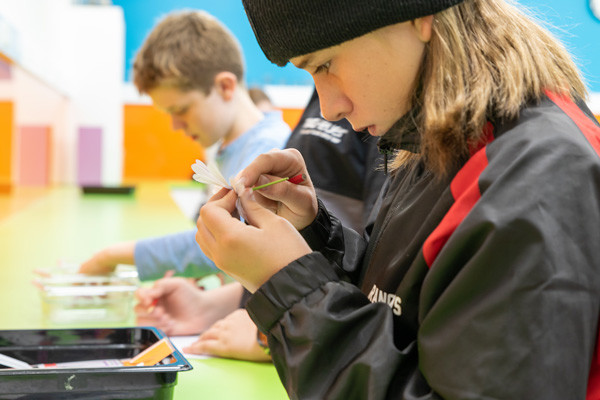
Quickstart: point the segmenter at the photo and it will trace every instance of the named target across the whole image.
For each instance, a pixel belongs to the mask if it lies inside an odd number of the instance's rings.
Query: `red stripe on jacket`
[[[450,187],[451,192],[455,201],[446,214],[440,223],[425,241],[423,247],[423,253],[426,263],[430,268],[439,253],[451,235],[481,197],[478,181],[481,174],[488,164],[488,161],[484,146],[475,152],[451,182]],[[486,136],[488,142],[494,139],[491,133],[491,123],[486,128]]]
[[[553,102],[571,118],[579,128],[600,157],[600,128],[568,97],[564,95],[560,95],[547,91],[546,94],[552,102]]]
[[[596,153],[600,156],[600,129],[568,96],[562,95],[558,95],[547,90],[546,94],[552,102],[553,102],[571,118],[581,131],[594,149]],[[594,353],[588,382],[588,386],[586,400],[600,400],[600,332],[599,335],[596,346],[596,350]]]

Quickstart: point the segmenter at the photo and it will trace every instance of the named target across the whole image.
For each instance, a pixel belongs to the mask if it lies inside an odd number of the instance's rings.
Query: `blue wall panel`
[[[600,92],[600,21],[592,12],[590,6],[592,0],[518,0],[521,4],[529,8],[538,18],[551,24],[550,29],[565,45],[572,55],[583,73],[589,88],[596,92]]]
[[[149,32],[162,16],[173,10],[182,9],[204,9],[224,22],[240,41],[244,50],[247,67],[247,80],[250,85],[275,84],[311,84],[310,76],[305,72],[297,70],[290,65],[284,68],[280,68],[270,63],[263,55],[255,39],[246,17],[240,0],[169,0],[113,0],[114,4],[123,7],[126,24],[126,81],[131,79],[131,62],[136,52]],[[583,72],[591,90],[600,92],[600,20],[594,17],[590,9],[590,0],[517,0],[522,4],[528,7],[541,19],[547,21],[553,26],[551,30],[563,41],[574,56]]]
[[[247,81],[249,85],[276,84],[311,84],[310,75],[303,71],[298,70],[291,65],[281,68],[269,62],[263,54],[255,38],[244,11],[241,0],[168,0],[113,0],[113,4],[123,7],[126,27],[126,53],[125,80],[131,80],[131,67],[135,54],[154,25],[165,15],[173,10],[190,9],[201,9],[205,10],[219,19],[231,30],[241,43],[246,61]]]

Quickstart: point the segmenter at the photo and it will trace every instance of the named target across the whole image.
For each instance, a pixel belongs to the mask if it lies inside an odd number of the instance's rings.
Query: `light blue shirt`
[[[177,276],[200,277],[216,273],[220,270],[214,264],[201,250],[195,239],[196,229],[178,233],[139,241],[135,245],[134,256],[140,280],[152,280],[161,278],[167,270],[175,270]],[[259,155],[274,149],[283,149],[291,133],[289,127],[282,119],[280,111],[266,113],[263,119],[224,148],[219,151],[216,157],[216,162],[227,181],[248,165]]]

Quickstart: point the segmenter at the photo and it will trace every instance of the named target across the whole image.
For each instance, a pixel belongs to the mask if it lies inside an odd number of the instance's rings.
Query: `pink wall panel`
[[[12,71],[11,64],[7,61],[1,58],[0,59],[0,80],[8,80],[12,78]]]
[[[78,145],[77,182],[81,185],[100,185],[102,180],[102,129],[98,127],[80,127],[78,134]]]
[[[46,126],[21,126],[18,128],[19,134],[18,183],[24,185],[46,185],[49,183],[50,169],[50,154],[51,132],[50,128]]]

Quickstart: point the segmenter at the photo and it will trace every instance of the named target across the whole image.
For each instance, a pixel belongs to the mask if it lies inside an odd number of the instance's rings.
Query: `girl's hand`
[[[214,196],[201,208],[196,239],[204,253],[215,262],[218,267],[237,280],[251,292],[255,291],[274,274],[292,261],[311,252],[310,248],[292,224],[285,219],[273,213],[256,200],[257,194],[247,188],[241,191],[240,199],[249,225],[232,216],[236,207],[237,196],[234,191],[223,189]]]
[[[299,184],[288,182],[281,182],[255,191],[255,200],[266,208],[289,221],[297,230],[301,230],[310,224],[316,216],[318,208],[315,191],[309,176],[303,159],[300,153],[296,149],[274,150],[259,156],[234,178],[234,188],[239,195],[243,189],[261,185],[277,179],[295,176],[301,173],[305,180]]]

